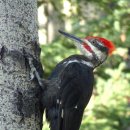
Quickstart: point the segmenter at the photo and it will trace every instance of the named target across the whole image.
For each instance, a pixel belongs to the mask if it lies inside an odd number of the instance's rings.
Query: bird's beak
[[[83,44],[83,40],[82,40],[79,38],[73,35],[60,30],[59,29],[59,33],[60,33],[65,36],[71,39],[72,40],[76,41],[78,43]]]

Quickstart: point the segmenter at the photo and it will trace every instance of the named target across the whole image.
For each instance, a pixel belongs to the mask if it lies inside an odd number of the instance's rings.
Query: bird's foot
[[[34,55],[32,55],[28,53],[24,50],[23,49],[26,61],[26,65],[28,65],[30,69],[29,80],[30,81],[34,80],[36,78],[39,84],[42,88],[43,90],[44,86],[43,79],[42,79],[40,74],[39,69],[40,68],[40,69],[43,73],[43,69],[42,71],[41,68],[41,65],[38,64],[42,64],[36,60],[33,56]],[[38,66],[39,66],[40,66],[39,68]]]

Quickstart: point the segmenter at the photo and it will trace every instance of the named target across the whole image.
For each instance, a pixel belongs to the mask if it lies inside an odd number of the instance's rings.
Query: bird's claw
[[[29,78],[28,81],[30,81],[34,80],[35,76],[35,70],[36,70],[34,65],[33,62],[33,57],[29,54],[25,53],[25,56],[24,54],[26,61],[25,60],[26,64],[26,67],[28,65],[30,70],[29,74]]]
[[[30,81],[34,80],[35,76],[34,77],[34,73],[30,72],[29,76],[28,81]]]
[[[40,86],[43,87],[43,84],[41,76],[40,78],[39,70],[37,68],[37,64],[36,66],[34,62],[38,62],[32,55],[26,52],[25,53],[25,49],[24,52],[25,58],[27,63],[25,63],[29,66],[30,70],[29,77],[28,81],[31,81],[35,79],[36,78]]]

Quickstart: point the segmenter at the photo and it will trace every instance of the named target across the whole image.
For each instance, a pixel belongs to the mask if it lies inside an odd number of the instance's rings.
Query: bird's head
[[[60,30],[59,31],[60,33],[65,36],[75,41],[75,44],[77,47],[81,52],[84,55],[93,63],[94,67],[98,66],[99,65],[105,61],[108,55],[110,55],[115,49],[115,48],[114,44],[110,41],[104,38],[92,36],[88,36],[85,38],[81,39],[72,35],[67,33]]]

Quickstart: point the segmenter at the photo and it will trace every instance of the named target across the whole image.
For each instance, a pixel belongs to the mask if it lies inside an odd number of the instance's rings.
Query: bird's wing
[[[92,93],[93,79],[93,75],[90,75],[93,73],[90,73],[88,68],[85,67],[85,65],[82,65],[78,63],[70,63],[72,64],[68,65],[62,73],[61,76],[61,80],[59,96],[60,103],[59,104],[59,108],[58,127],[59,125],[58,130],[78,130],[80,126],[83,114],[84,109],[88,102],[90,98]]]

